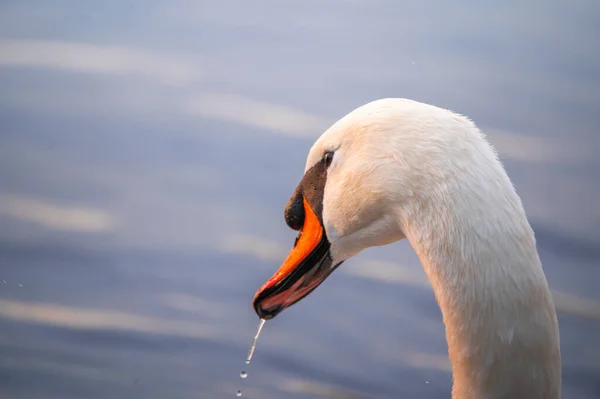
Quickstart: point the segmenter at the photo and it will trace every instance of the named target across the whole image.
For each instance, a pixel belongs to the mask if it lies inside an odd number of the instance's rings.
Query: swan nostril
[[[298,242],[302,235],[302,231],[300,231],[297,236],[295,240],[294,245],[293,247],[295,248],[297,246]]]

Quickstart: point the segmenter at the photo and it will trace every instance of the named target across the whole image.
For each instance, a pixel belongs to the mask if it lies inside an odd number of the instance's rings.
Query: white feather
[[[307,158],[306,170],[319,161],[325,151],[336,151],[329,169],[324,196],[323,218],[335,263],[346,259],[369,247],[388,244],[406,237],[419,257],[433,288],[442,312],[453,370],[453,398],[559,398],[561,394],[561,365],[558,327],[555,309],[536,248],[535,239],[521,202],[495,151],[475,124],[465,117],[437,107],[405,99],[381,99],[362,106],[344,117],[325,132],[314,144]]]

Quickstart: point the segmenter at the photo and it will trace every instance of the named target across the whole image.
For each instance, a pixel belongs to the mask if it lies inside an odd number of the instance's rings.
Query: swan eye
[[[326,167],[328,167],[331,163],[333,159],[334,153],[331,151],[327,151],[323,156],[322,160]]]

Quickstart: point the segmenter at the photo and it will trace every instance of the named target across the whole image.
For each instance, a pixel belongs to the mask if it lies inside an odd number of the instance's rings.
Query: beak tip
[[[255,311],[259,318],[266,320],[272,319],[282,311],[286,308],[282,305],[278,305],[267,308],[263,307],[261,303],[262,298],[258,297],[253,301],[253,307]]]
[[[259,305],[255,305],[254,309],[256,313],[260,319],[268,320],[272,319],[279,313],[283,310],[283,306],[279,306],[272,308],[270,308],[266,309]]]

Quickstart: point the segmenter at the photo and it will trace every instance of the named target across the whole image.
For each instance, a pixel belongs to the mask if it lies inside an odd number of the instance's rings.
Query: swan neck
[[[464,198],[478,198],[472,195],[453,196],[447,193],[431,202],[434,206],[421,205],[402,221],[402,228],[418,256],[430,281],[443,316],[453,376],[453,398],[497,398],[520,397],[559,398],[561,389],[559,337],[556,315],[550,292],[536,248],[534,235],[516,194],[503,197],[490,192],[486,194],[491,201],[465,201]]]

